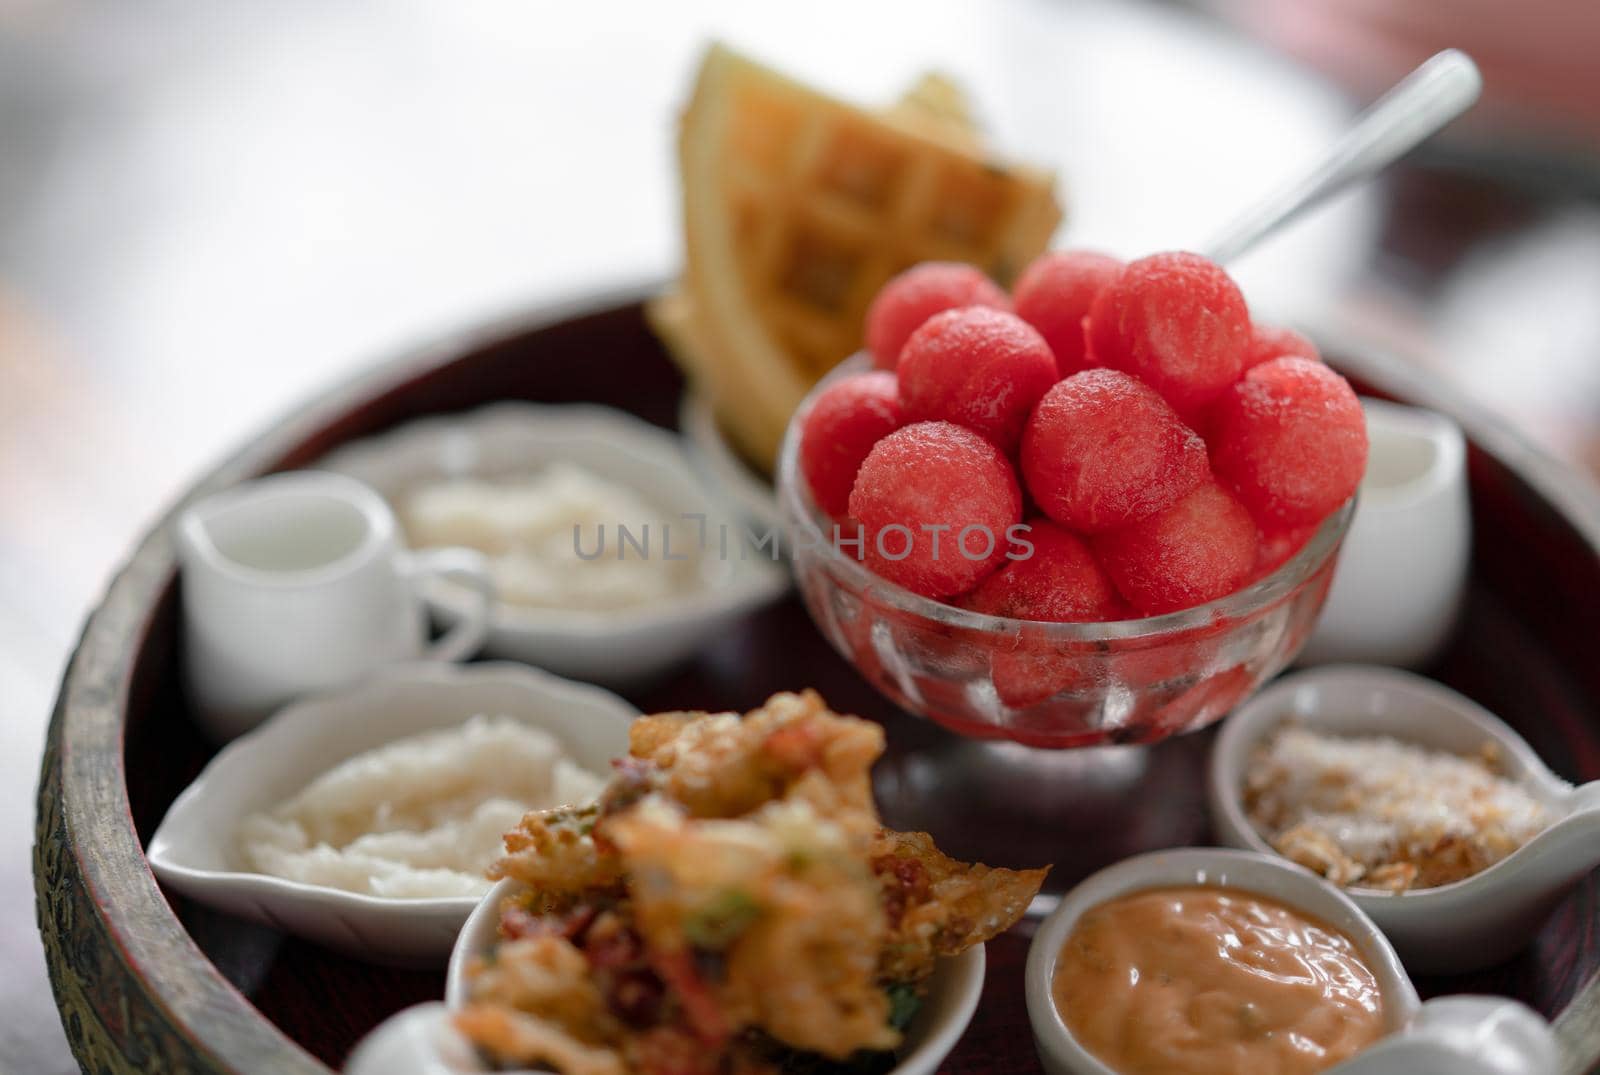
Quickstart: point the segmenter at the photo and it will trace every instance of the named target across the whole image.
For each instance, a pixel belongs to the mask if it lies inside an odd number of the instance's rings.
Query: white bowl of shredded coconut
[[[595,405],[500,402],[464,414],[423,418],[341,448],[316,465],[361,479],[390,501],[412,547],[467,546],[485,555],[498,592],[485,653],[523,661],[569,676],[613,686],[635,686],[729,637],[735,620],[783,595],[790,583],[776,533],[743,520],[694,469],[680,437],[623,411]],[[450,624],[467,614],[474,595],[458,583],[429,579],[423,591],[438,619]]]
[[[613,757],[625,754],[633,707],[605,690],[508,663],[455,666],[429,664],[397,667],[356,688],[295,703],[223,749],[170,808],[147,848],[152,869],[168,888],[223,910],[370,960],[398,964],[442,966],[464,920],[491,885],[484,872],[501,855],[502,837],[528,810],[587,804],[595,799]]]
[[[1324,667],[1288,676],[1262,692],[1228,718],[1213,748],[1208,786],[1215,835],[1227,845],[1280,854],[1345,889],[1387,934],[1411,970],[1424,973],[1461,972],[1500,962],[1525,946],[1566,891],[1600,862],[1600,782],[1576,787],[1556,776],[1516,732],[1467,698],[1431,680],[1392,668],[1352,665]]]

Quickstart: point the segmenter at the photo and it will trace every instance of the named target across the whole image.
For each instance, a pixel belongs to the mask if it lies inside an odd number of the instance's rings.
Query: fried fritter
[[[516,878],[545,901],[544,910],[560,911],[585,890],[611,888],[621,883],[622,865],[615,856],[598,848],[592,834],[599,812],[593,807],[579,810],[568,808],[529,812],[518,827],[505,834],[506,855],[491,866],[488,874],[491,879]]]
[[[653,797],[609,827],[627,865],[636,924],[647,947],[659,952],[715,954],[716,976],[707,984],[721,1014],[718,1029],[725,1035],[756,1026],[787,1046],[843,1059],[857,1049],[886,1049],[898,1043],[899,1036],[888,1026],[889,1000],[878,984],[878,956],[885,932],[884,910],[857,842],[845,829],[821,818],[804,802],[771,802],[743,819],[691,820],[663,799]]]
[[[795,783],[811,774],[819,774],[834,788],[840,805],[872,813],[870,768],[884,750],[883,728],[872,722],[832,713],[816,691],[775,694],[764,706],[742,717],[731,713],[709,714],[677,713],[637,719],[630,730],[630,754],[653,765],[658,774],[654,786],[697,818],[739,817],[774,799],[784,799]]]
[[[889,981],[916,981],[931,973],[937,957],[956,955],[1005,931],[1022,917],[1047,875],[1049,868],[1017,871],[960,862],[941,853],[926,832],[904,833],[880,828],[871,850],[870,863],[880,882],[890,930],[881,953],[880,976]]]
[[[472,999],[457,1025],[496,1060],[511,1065],[542,1064],[569,1075],[760,1073],[771,1071],[775,1049],[836,1060],[897,1045],[906,1008],[941,956],[952,956],[999,933],[1020,918],[1046,871],[1019,872],[957,862],[940,853],[927,834],[883,830],[871,797],[870,769],[885,747],[880,726],[830,712],[816,692],[777,695],[748,715],[677,713],[637,719],[629,746],[595,808],[531,813],[512,834],[494,875],[519,879],[529,890],[504,910],[497,956],[474,972]]]

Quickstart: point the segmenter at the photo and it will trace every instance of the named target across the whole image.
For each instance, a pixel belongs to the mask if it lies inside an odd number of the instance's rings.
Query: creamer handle
[[[423,653],[424,659],[445,662],[456,662],[468,659],[480,649],[490,630],[495,600],[495,585],[484,556],[475,550],[459,547],[421,549],[407,554],[413,573],[443,576],[471,590],[475,596],[474,603],[463,612],[460,620],[453,625]]]

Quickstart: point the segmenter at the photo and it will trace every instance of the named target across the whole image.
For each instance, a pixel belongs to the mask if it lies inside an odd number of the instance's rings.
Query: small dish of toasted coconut
[[[1279,854],[1339,885],[1379,924],[1414,973],[1458,973],[1501,962],[1526,945],[1567,890],[1600,862],[1600,781],[1575,787],[1555,774],[1514,730],[1464,696],[1423,677],[1383,666],[1325,666],[1284,677],[1229,716],[1213,748],[1207,793],[1218,841],[1236,847]]]
[[[1495,864],[1528,842],[1552,821],[1552,812],[1522,785],[1501,775],[1501,749],[1487,739],[1476,753],[1466,756],[1407,743],[1390,736],[1345,736],[1322,734],[1304,726],[1285,725],[1255,749],[1244,783],[1244,804],[1252,823],[1279,853],[1342,886],[1394,892],[1435,887],[1463,880]]]

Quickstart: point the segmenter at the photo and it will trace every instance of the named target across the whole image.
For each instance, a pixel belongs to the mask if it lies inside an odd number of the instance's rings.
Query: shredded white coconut
[[[250,869],[298,881],[393,898],[480,896],[491,886],[483,873],[501,855],[503,834],[517,825],[528,810],[591,803],[604,781],[566,758],[553,735],[508,717],[479,715],[456,727],[404,738],[346,760],[321,775],[294,796],[268,812],[252,814],[241,823],[237,838],[241,857]]]
[[[523,478],[493,482],[459,478],[418,487],[402,504],[401,515],[410,543],[418,547],[454,545],[476,548],[488,557],[499,597],[508,603],[537,608],[609,610],[645,604],[688,591],[699,585],[699,531],[693,521],[677,518],[649,503],[640,493],[572,464],[556,461]]]
[[[1490,743],[1476,759],[1430,750],[1388,737],[1332,737],[1289,725],[1256,752],[1244,785],[1245,806],[1253,824],[1280,853],[1342,885],[1393,890],[1438,886],[1475,874],[1510,854],[1552,822],[1548,809],[1522,786],[1495,773],[1496,752]]]

